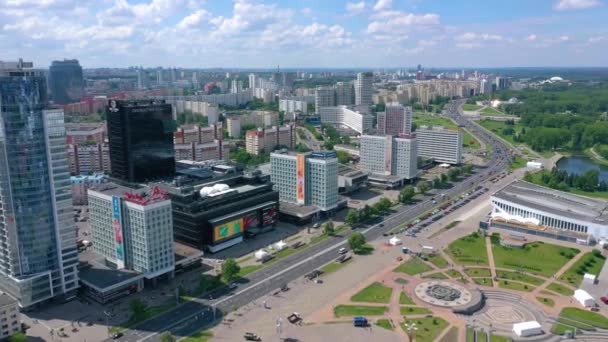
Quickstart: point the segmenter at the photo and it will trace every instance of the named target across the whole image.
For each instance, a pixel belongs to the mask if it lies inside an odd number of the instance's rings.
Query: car
[[[605,304],[608,305],[608,298],[607,296],[603,296],[601,298],[600,296],[600,300]]]
[[[340,248],[338,252],[340,254],[345,254],[349,251],[345,248]]]
[[[313,228],[319,228],[320,224],[319,223],[315,223],[313,226]]]
[[[118,339],[122,337],[123,335],[124,334],[120,332],[116,332],[118,333],[114,333],[112,336],[112,339]]]

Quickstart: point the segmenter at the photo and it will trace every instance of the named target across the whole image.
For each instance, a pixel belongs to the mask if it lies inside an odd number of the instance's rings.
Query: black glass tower
[[[83,72],[78,60],[53,61],[49,70],[49,82],[51,94],[55,104],[65,104],[78,102],[82,99],[84,86]]]
[[[165,177],[173,176],[175,172],[175,162],[173,140],[173,133],[175,129],[175,123],[172,117],[172,107],[161,100],[143,100],[131,101],[111,100],[107,110],[107,125],[110,151],[111,169],[111,177],[130,183],[138,183],[150,181]]]

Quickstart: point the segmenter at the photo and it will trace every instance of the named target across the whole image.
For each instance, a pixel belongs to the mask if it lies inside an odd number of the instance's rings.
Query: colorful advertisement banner
[[[125,266],[125,259],[124,242],[122,225],[121,204],[121,197],[112,196],[112,206],[113,218],[112,222],[114,234],[116,257],[116,263],[118,269],[123,269]]]
[[[297,197],[297,204],[305,204],[305,154],[298,154],[296,158],[296,163]]]
[[[243,222],[243,231],[245,231],[249,229],[250,228],[257,228],[259,225],[259,221],[257,212],[255,212],[247,215],[242,218]]]
[[[228,222],[214,227],[214,243],[231,238],[232,237],[243,232],[243,219],[239,217],[239,219]]]

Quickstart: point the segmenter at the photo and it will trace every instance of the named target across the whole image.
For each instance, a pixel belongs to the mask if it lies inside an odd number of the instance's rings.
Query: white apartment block
[[[412,112],[411,107],[405,107],[397,103],[390,103],[386,105],[385,112],[378,113],[377,118],[377,128],[378,134],[389,135],[411,134],[413,113]]]
[[[328,151],[326,152],[316,152],[304,154],[271,153],[271,180],[274,185],[274,190],[279,191],[280,201],[302,205],[313,205],[324,211],[332,210],[337,207],[338,199],[338,163],[335,151]]]
[[[247,86],[251,89],[257,88],[258,86],[258,76],[255,74],[252,73],[248,75],[249,86]]]
[[[233,106],[237,106],[248,103],[253,99],[253,95],[251,91],[247,90],[236,94],[221,94],[199,95],[168,96],[154,96],[153,99],[160,100],[165,100],[165,102],[172,105],[174,118],[175,120],[177,113],[185,112],[185,101],[193,101],[206,102],[219,105]]]
[[[269,103],[274,101],[274,91],[270,89],[262,88],[254,88],[253,91],[253,97],[256,98],[262,99],[264,103]]]
[[[299,112],[305,115],[308,113],[308,105],[306,101],[290,100],[281,99],[279,102],[279,110],[284,111],[286,119],[293,120],[295,119],[295,112]]]
[[[243,92],[243,82],[239,80],[232,80],[231,83],[231,93],[236,94]]]
[[[129,269],[143,274],[145,278],[152,279],[165,275],[172,277],[175,264],[175,255],[171,201],[168,195],[157,187],[151,188],[146,187],[134,189],[111,183],[106,183],[88,191],[92,242],[96,253],[118,269]]]
[[[336,106],[332,107],[322,107],[317,109],[317,112],[320,116],[321,122],[334,125],[345,126],[352,129],[361,134],[369,130],[373,127],[373,117],[370,115],[352,110],[345,106]]]
[[[17,300],[7,294],[0,292],[0,341],[8,340],[11,335],[21,332],[21,318],[19,310],[19,305]]]
[[[216,104],[207,102],[199,101],[184,101],[184,111],[188,111],[208,118],[208,124],[216,124],[219,120],[219,106]]]
[[[463,132],[459,129],[447,129],[440,126],[434,127],[430,127],[422,126],[415,131],[418,141],[418,156],[429,159],[433,159],[437,163],[459,164],[462,162],[463,144]]]
[[[398,137],[394,137],[389,135],[362,135],[360,143],[360,166],[362,170],[376,175],[387,176],[398,176],[407,179],[412,179],[416,177],[418,173],[417,165],[418,147],[418,141],[415,135]]]
[[[374,78],[372,72],[363,72],[357,74],[357,78],[354,85],[355,91],[355,105],[372,105],[373,103],[372,99],[373,93],[373,82]]]
[[[234,117],[232,118],[226,118],[226,126],[227,132],[229,137],[234,138],[240,138],[241,136],[241,122],[239,118],[238,117]]]

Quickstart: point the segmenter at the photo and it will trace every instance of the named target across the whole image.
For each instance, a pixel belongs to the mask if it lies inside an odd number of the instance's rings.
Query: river
[[[573,156],[563,158],[558,161],[557,166],[558,170],[568,171],[568,173],[581,174],[589,170],[595,169],[600,172],[599,176],[600,180],[608,182],[608,166],[599,165],[590,158],[584,155],[571,155]]]

